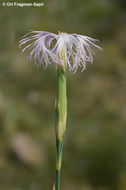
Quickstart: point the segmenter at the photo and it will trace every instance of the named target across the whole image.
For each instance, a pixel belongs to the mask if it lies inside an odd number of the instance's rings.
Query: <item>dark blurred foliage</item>
[[[38,72],[32,64],[27,62],[26,56],[21,54],[21,50],[18,47],[18,40],[31,29],[34,30],[42,30],[54,32],[58,33],[58,30],[69,33],[79,33],[93,37],[100,40],[100,46],[105,50],[102,52],[96,52],[93,65],[87,65],[87,70],[82,73],[79,71],[73,75],[67,72],[68,90],[68,115],[67,132],[65,140],[63,159],[62,180],[62,190],[77,190],[126,190],[126,127],[126,11],[126,1],[122,0],[63,0],[48,0],[43,7],[39,8],[35,7],[26,7],[22,8],[12,7],[3,7],[0,5],[0,102],[0,190],[29,190],[52,189],[52,184],[55,177],[55,151],[54,106],[56,83],[56,72],[55,65],[50,66],[46,71],[41,67]],[[30,0],[26,2],[35,2]]]

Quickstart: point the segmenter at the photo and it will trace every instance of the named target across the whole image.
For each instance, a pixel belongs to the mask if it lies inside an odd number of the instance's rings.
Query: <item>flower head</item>
[[[66,67],[64,68],[68,67],[71,72],[76,72],[79,66],[80,67],[82,68],[82,72],[86,67],[86,62],[92,63],[93,61],[93,55],[94,53],[92,49],[93,47],[99,50],[103,50],[99,46],[95,44],[98,40],[91,38],[90,37],[76,34],[72,34],[62,33],[56,34],[43,31],[32,31],[24,36],[22,40],[20,40],[19,45],[19,47],[24,46],[22,52],[26,51],[26,49],[29,53],[28,56],[29,60],[33,58],[34,63],[38,66],[43,65],[46,69],[50,63],[56,63],[56,65],[60,65]]]

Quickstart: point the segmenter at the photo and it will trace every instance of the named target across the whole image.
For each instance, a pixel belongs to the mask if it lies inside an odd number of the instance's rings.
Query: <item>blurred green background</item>
[[[86,71],[82,73],[79,71],[73,75],[67,72],[68,90],[68,118],[63,157],[62,182],[62,190],[126,190],[126,81],[126,0],[120,0],[45,0],[45,7],[26,7],[22,8],[14,7],[4,7],[0,3],[0,190],[31,190],[52,189],[52,185],[55,178],[55,140],[54,105],[56,86],[56,72],[55,65],[50,66],[46,71],[41,67],[37,73],[37,68],[26,60],[26,56],[21,54],[21,50],[18,47],[18,42],[24,34],[28,33],[30,29],[35,30],[43,30],[57,33],[58,30],[69,33],[78,33],[90,36],[100,40],[100,46],[105,50],[102,52],[96,52],[93,65],[88,64]],[[31,0],[29,2],[35,2]]]

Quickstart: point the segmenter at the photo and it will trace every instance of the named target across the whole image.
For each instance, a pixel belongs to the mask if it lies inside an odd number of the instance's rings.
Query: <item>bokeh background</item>
[[[56,89],[56,72],[55,65],[50,66],[46,71],[41,67],[38,72],[36,67],[26,61],[26,56],[21,54],[21,51],[18,46],[18,42],[30,29],[35,30],[43,30],[57,33],[58,30],[69,33],[78,33],[96,38],[100,40],[99,45],[105,50],[102,52],[96,52],[93,65],[88,64],[86,71],[82,73],[79,71],[73,75],[67,72],[68,90],[68,113],[67,132],[65,139],[63,158],[62,181],[62,190],[126,190],[126,0],[45,0],[45,7],[26,7],[22,8],[12,7],[4,7],[0,3],[0,190],[31,190],[52,189],[52,185],[55,178],[55,141],[54,104]],[[29,2],[35,2],[31,0]]]

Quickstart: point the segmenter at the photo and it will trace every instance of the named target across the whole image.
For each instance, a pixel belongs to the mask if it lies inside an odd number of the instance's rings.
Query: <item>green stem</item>
[[[56,190],[60,190],[60,171],[58,170],[56,170]]]
[[[63,142],[60,142],[58,139],[56,144],[57,150],[57,157],[56,172],[56,190],[60,190],[60,178],[61,168],[62,156],[63,146]]]
[[[65,70],[63,66],[59,66],[57,73],[57,85],[56,102],[56,106],[55,110],[56,114],[56,190],[60,190],[60,174],[61,170],[62,156],[63,147],[64,135],[66,127],[67,110],[67,106],[66,89],[66,81]]]

